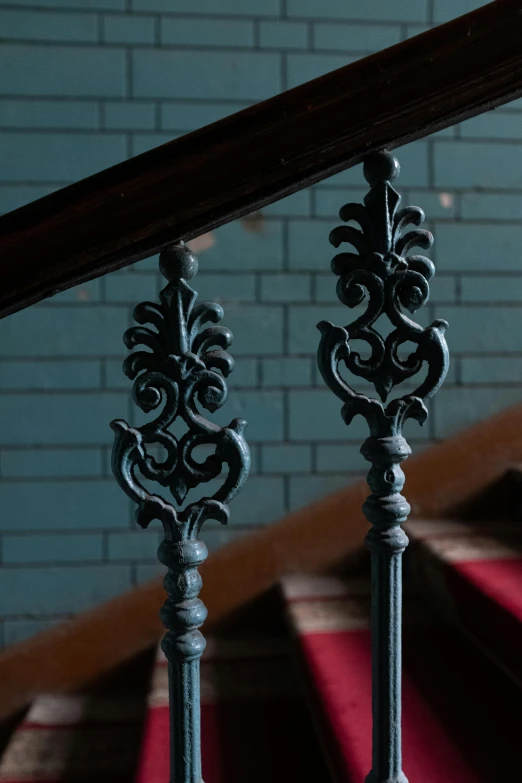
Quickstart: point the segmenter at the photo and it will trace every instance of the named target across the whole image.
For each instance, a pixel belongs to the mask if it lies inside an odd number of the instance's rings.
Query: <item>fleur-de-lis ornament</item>
[[[133,382],[133,400],[145,413],[158,412],[152,420],[138,427],[132,427],[120,419],[110,423],[115,435],[112,459],[113,472],[121,487],[137,505],[136,520],[143,528],[156,519],[162,522],[165,536],[158,553],[160,561],[169,568],[164,583],[168,596],[160,614],[167,631],[161,644],[169,663],[169,690],[171,729],[171,783],[201,783],[199,660],[205,647],[205,640],[199,629],[206,617],[206,608],[198,596],[202,584],[197,568],[207,557],[206,545],[198,537],[204,521],[213,519],[225,524],[229,515],[228,505],[246,480],[250,465],[250,454],[243,434],[247,422],[237,418],[224,428],[206,419],[200,409],[214,412],[226,402],[228,392],[225,379],[233,369],[233,359],[227,350],[232,341],[231,331],[222,326],[203,326],[208,323],[218,324],[224,316],[221,306],[214,303],[196,303],[197,294],[187,283],[198,273],[197,259],[182,242],[160,253],[160,270],[169,283],[160,293],[160,304],[145,302],[134,308],[134,319],[140,325],[131,327],[123,337],[128,348],[145,347],[130,354],[124,361],[123,370]],[[213,494],[183,506],[190,490],[210,481],[218,485]],[[176,505],[148,490],[143,480],[156,483],[170,491]],[[175,435],[170,428],[179,418],[187,426],[183,436]],[[198,460],[196,450],[201,447],[210,453]],[[160,460],[154,450],[162,449],[164,458]]]
[[[347,242],[358,252],[341,252],[332,260],[332,270],[338,277],[337,294],[342,303],[353,309],[367,300],[365,311],[349,325],[341,327],[323,320],[318,326],[322,335],[318,352],[318,364],[325,383],[344,403],[341,412],[346,425],[359,413],[368,421],[370,435],[360,450],[371,465],[367,481],[372,492],[362,507],[372,527],[365,540],[372,556],[372,601],[373,761],[366,783],[408,783],[402,771],[400,715],[402,585],[401,581],[402,554],[409,541],[400,525],[406,521],[411,508],[401,493],[405,477],[400,465],[412,452],[402,433],[404,422],[411,417],[423,425],[427,415],[425,401],[436,393],[447,374],[449,359],[445,338],[446,322],[438,319],[425,329],[409,317],[428,301],[429,283],[435,272],[434,264],[425,256],[409,253],[414,248],[429,249],[434,239],[429,232],[418,228],[405,232],[407,225],[422,225],[424,212],[418,207],[399,208],[401,198],[391,185],[400,171],[397,159],[387,151],[370,155],[364,160],[364,175],[370,187],[363,204],[347,204],[339,211],[342,221],[359,223],[359,228],[349,225],[340,226],[331,231],[330,240],[335,247]],[[340,370],[342,364],[355,375],[372,383],[381,400],[356,392],[342,377]],[[395,386],[415,376],[426,366],[426,376],[413,391],[388,402],[388,396]],[[371,354],[365,359],[349,345],[354,340],[366,342]],[[377,323],[381,316],[387,317],[391,330],[385,337],[378,332]],[[414,350],[408,353],[408,344],[414,344]]]

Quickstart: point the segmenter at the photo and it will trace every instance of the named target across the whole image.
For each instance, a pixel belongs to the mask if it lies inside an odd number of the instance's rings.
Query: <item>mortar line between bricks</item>
[[[454,214],[454,218],[456,222],[462,222],[462,207],[463,197],[462,199],[463,194],[460,192],[455,192],[454,197],[454,207],[455,211]]]
[[[310,20],[307,24],[307,49],[311,52],[315,51],[315,24]]]
[[[5,538],[32,538],[36,536],[43,537],[60,537],[73,539],[86,536],[99,537],[105,532],[111,537],[121,537],[130,535],[135,537],[154,536],[149,532],[143,532],[133,520],[131,528],[109,529],[101,528],[98,532],[91,528],[72,532],[71,530],[65,529],[42,530],[36,529],[20,531],[13,529],[2,530],[1,535]],[[111,558],[107,561],[108,565],[121,564],[127,565],[138,558],[120,557],[122,558]],[[237,531],[242,530],[248,531],[262,523],[253,522],[238,524],[233,528]],[[359,471],[350,471],[345,474],[351,479],[356,479],[361,475]],[[139,558],[140,561],[157,562],[155,556]],[[89,562],[90,566],[98,564],[104,566],[107,564],[98,560]],[[290,477],[306,478],[309,472],[301,474],[294,474]],[[326,475],[343,476],[344,472],[332,473],[328,471]],[[281,474],[280,476],[270,475],[270,478],[283,478],[291,474]],[[34,562],[35,566],[45,566],[46,561]],[[219,529],[217,526],[203,529],[203,536],[206,530]],[[270,474],[258,474],[257,478],[261,479]],[[60,561],[60,565],[66,565],[68,561]],[[14,567],[17,563],[11,562],[9,566]],[[85,565],[88,561],[83,561]]]
[[[130,130],[125,127],[105,127],[98,129],[94,126],[73,127],[57,126],[36,127],[18,126],[0,127],[0,132],[4,135],[30,135],[52,136],[61,135],[96,136],[102,137],[107,136],[124,135],[128,133],[139,135],[154,136],[159,132],[155,129],[147,128],[138,128]],[[51,185],[65,186],[75,181],[61,181],[57,183],[52,180],[3,180],[2,183],[22,184]],[[148,99],[136,101],[130,100],[134,103],[146,102],[154,104],[157,99]],[[105,107],[111,99],[101,98],[97,102]],[[177,131],[170,129],[162,132],[166,134],[177,133]],[[129,102],[129,98],[125,98],[121,101]]]
[[[4,475],[3,479],[5,483],[18,484],[31,484],[35,482],[45,484],[51,483],[72,484],[107,483],[113,481],[112,476],[102,475],[85,476],[85,474],[73,475],[53,475],[47,476],[34,474],[25,476],[14,476]]]
[[[288,67],[287,52],[281,51],[280,56],[280,69],[281,87],[281,91],[285,91],[287,89],[288,73]]]
[[[94,450],[98,448],[104,448],[110,445],[111,441],[109,440],[94,444],[80,441],[74,442],[53,441],[31,442],[24,444],[14,441],[6,440],[0,448],[4,450],[30,450],[34,451],[41,450]],[[266,384],[261,388],[250,386],[239,386],[231,385],[231,392],[236,392],[245,395],[257,395],[261,393],[267,396],[271,395],[275,396],[287,391],[296,393],[324,391],[321,380],[318,376],[316,386],[304,385],[287,385],[283,386]],[[458,353],[465,358],[501,359],[510,359],[517,362],[522,358],[519,351],[500,351],[496,350],[484,351],[464,351]],[[29,394],[24,390],[13,389],[9,391],[2,391],[1,396],[13,398],[22,395],[29,397],[46,396],[46,393],[40,393]],[[480,382],[483,387],[493,387],[499,384],[495,380]],[[48,396],[64,397],[67,395],[60,390],[52,390],[53,394]],[[120,394],[131,390],[122,388],[117,390]],[[451,388],[451,383],[446,381],[445,388]],[[460,305],[452,304],[453,309],[458,309]],[[93,477],[89,476],[81,480],[92,480]],[[513,385],[518,385],[519,381],[513,381]],[[277,359],[285,359],[283,355]],[[443,309],[440,314],[445,314]]]
[[[311,454],[311,471],[312,475],[318,474],[318,443],[311,443],[310,456]]]
[[[457,356],[454,361],[455,361],[455,386],[463,386],[462,375],[462,357]]]
[[[435,155],[434,145],[433,141],[429,140],[427,144],[427,165],[428,187],[429,190],[434,190],[436,178],[435,173],[435,163],[434,159]]]
[[[256,51],[261,50],[260,34],[260,30],[261,20],[257,18],[253,20],[253,44],[252,49]]]
[[[156,47],[160,47],[162,41],[161,18],[161,14],[157,13],[159,14],[154,15],[153,20],[153,42]]]
[[[106,391],[109,387],[107,381],[107,369],[106,362],[103,358],[99,362],[99,380],[100,390]]]
[[[22,102],[31,101],[42,103],[59,101],[68,102],[93,102],[100,99],[100,95],[54,95],[28,94],[4,95],[0,94],[0,99],[11,102]],[[161,97],[160,100],[166,103],[185,103],[197,105],[204,104],[237,104],[242,108],[245,104],[254,105],[258,102],[254,99],[237,98],[181,97]],[[108,100],[116,102],[123,102],[127,100],[124,95],[115,95],[113,96],[102,96]],[[141,97],[132,100],[136,102],[142,102],[150,100],[154,100],[154,98]]]
[[[26,39],[0,39],[0,43],[4,45],[9,44],[29,47],[56,48],[67,48],[123,52],[127,47],[131,46],[133,50],[141,51],[148,50],[158,52],[162,51],[167,53],[186,52],[193,52],[200,55],[202,52],[231,54],[240,53],[254,53],[258,55],[272,56],[283,53],[288,54],[317,56],[318,61],[322,56],[344,57],[350,58],[350,62],[344,63],[347,65],[376,53],[376,49],[357,50],[351,49],[329,49],[319,48],[309,49],[307,45],[300,47],[293,47],[289,50],[281,47],[264,45],[257,48],[251,45],[219,46],[220,45],[173,44],[150,42],[139,43],[86,41],[78,42],[74,45],[63,41],[57,41]],[[51,95],[40,95],[34,97],[42,100],[68,98],[74,100],[87,99],[93,96],[68,96],[59,94]],[[22,96],[16,96],[0,93],[0,99],[22,99]],[[153,95],[168,100],[186,100],[183,97]],[[259,100],[254,98],[244,98],[243,101],[250,101],[255,104]],[[108,96],[116,100],[126,97],[121,95]],[[229,101],[228,97],[217,99],[225,103]],[[511,108],[510,113],[521,113],[515,108]],[[212,101],[215,99],[201,98],[202,101]],[[193,98],[187,98],[187,100],[198,100]],[[266,99],[273,96],[267,94]],[[147,96],[137,96],[143,99]],[[231,99],[239,102],[241,99]]]
[[[109,553],[109,535],[108,531],[104,530],[103,529],[101,538],[102,546],[102,562],[110,562]]]
[[[199,12],[195,9],[191,11],[172,11],[168,10],[154,11],[135,9],[131,8],[123,10],[114,9],[100,9],[100,13],[112,15],[122,18],[127,16],[138,17],[150,17],[158,12],[164,18],[185,19],[192,21],[201,22],[217,20],[243,20],[250,21],[255,18],[259,18],[263,21],[277,22],[282,20],[304,22],[310,21],[332,24],[344,24],[358,26],[395,27],[402,23],[413,25],[422,25],[424,21],[400,18],[396,19],[354,18],[339,16],[303,15],[288,13],[285,18],[278,14],[268,14],[260,16],[256,13],[241,13]],[[93,9],[87,6],[81,7],[62,7],[58,9],[56,5],[34,4],[16,4],[4,3],[1,7],[6,10],[15,11],[38,12],[58,14],[93,14]]]
[[[289,266],[290,256],[290,234],[289,230],[290,226],[290,222],[288,219],[283,222],[282,227],[282,271],[287,273],[287,272],[291,271]]]
[[[104,477],[110,477],[111,475],[109,471],[110,470],[109,461],[110,463],[108,449],[106,448],[100,448],[101,458],[101,467],[102,471],[101,475]]]
[[[153,106],[154,104],[154,120],[155,132],[159,132],[163,130],[162,127],[162,104],[160,100],[155,100]]]
[[[427,5],[427,24],[432,25],[436,24],[435,23],[434,19],[435,13],[435,0],[428,0]]]
[[[133,96],[133,50],[129,45],[125,49],[125,94],[127,98],[131,99]]]
[[[266,395],[276,395],[287,390],[298,392],[308,391],[311,387],[307,384],[289,384],[285,385],[265,383],[261,388],[250,385],[243,386],[230,383],[230,390],[245,395],[255,395],[262,392]],[[69,396],[69,391],[62,389],[41,389],[29,392],[25,389],[11,388],[0,392],[1,397],[13,398],[23,396],[28,398],[33,397],[49,396],[62,397]],[[69,448],[82,449],[104,447],[108,445],[109,441],[94,444],[87,442],[78,442],[68,443],[47,441],[26,444],[30,449]],[[476,352],[463,350],[459,352],[464,356],[476,357],[481,356],[485,358],[511,358],[515,360],[522,358],[519,351],[501,351],[495,350]],[[19,449],[25,448],[25,444],[21,445],[16,442],[9,443],[6,441],[0,448]],[[130,387],[119,387],[108,391],[120,395],[130,393]],[[460,309],[461,305],[455,303],[445,304],[434,303],[434,307]],[[96,397],[96,391],[101,396],[107,394],[105,390],[98,389],[93,391],[92,396]],[[279,361],[295,357],[280,355],[274,358]],[[305,359],[312,360],[314,355],[307,355]],[[78,396],[88,396],[82,390]],[[238,357],[236,363],[240,361],[243,357]],[[361,388],[356,383],[355,388]]]
[[[105,42],[104,26],[105,16],[101,13],[96,13],[96,26],[97,42],[102,46]]]
[[[130,46],[134,49],[142,51],[144,50],[172,52],[183,51],[222,53],[250,53],[254,52],[259,55],[271,55],[281,52],[324,55],[343,55],[360,58],[368,56],[378,51],[374,48],[369,49],[325,48],[310,50],[305,46],[293,48],[289,51],[279,46],[263,46],[257,49],[250,44],[203,44],[178,42],[174,43],[162,42],[158,44],[154,41],[142,42],[106,41],[102,43],[97,40],[65,41],[57,39],[11,38],[4,38],[0,37],[0,44],[24,45],[28,47],[90,49],[90,50],[102,47],[104,51],[123,51]]]
[[[254,273],[254,299],[256,304],[261,304],[263,300],[262,297],[262,274],[258,271]]]
[[[44,357],[38,358],[38,362],[64,362],[76,360],[85,361],[98,361],[105,360],[122,362],[126,352],[126,348],[122,345],[121,353],[101,355],[94,354],[90,355],[75,354],[51,355]],[[280,350],[261,354],[247,352],[238,354],[236,358],[247,359],[258,359],[281,358],[282,354]],[[0,355],[0,361],[25,363],[29,362],[33,363],[36,359],[32,355],[24,356],[18,355],[14,356],[4,355]],[[294,358],[309,358],[313,352],[307,352],[291,351],[288,356]],[[100,390],[87,387],[86,391],[98,391]],[[83,392],[83,387],[75,391]],[[108,391],[115,391],[114,386]],[[122,370],[122,379],[129,383],[124,378]],[[314,307],[310,304],[302,306]]]
[[[286,515],[291,509],[290,487],[290,483],[289,476],[286,475],[283,480],[283,508]]]
[[[282,414],[283,435],[282,439],[283,443],[291,440],[290,435],[290,407],[289,390],[285,389],[282,393],[282,405],[283,409]]]
[[[42,445],[40,444],[34,445],[24,443],[16,446],[11,446],[7,447],[4,443],[0,447],[0,453],[7,450],[12,451],[46,451],[50,450],[57,451],[72,451],[83,450],[96,451],[105,448],[108,444],[56,444],[52,445],[50,444]]]
[[[455,277],[455,301],[456,305],[461,306],[462,304],[462,277],[459,273]]]

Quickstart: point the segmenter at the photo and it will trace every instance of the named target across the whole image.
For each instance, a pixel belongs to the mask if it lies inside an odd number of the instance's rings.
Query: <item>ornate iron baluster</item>
[[[199,629],[206,617],[206,608],[198,596],[201,586],[201,578],[197,569],[207,556],[207,547],[198,537],[202,524],[211,518],[225,524],[229,515],[228,504],[246,480],[250,465],[250,454],[243,436],[246,421],[235,418],[228,427],[221,427],[205,419],[198,409],[198,404],[212,413],[224,404],[228,395],[225,379],[233,369],[233,360],[227,350],[232,341],[231,331],[221,326],[201,328],[206,322],[218,323],[223,317],[223,309],[216,303],[196,303],[197,293],[186,283],[197,274],[198,261],[184,244],[180,243],[160,254],[160,269],[169,284],[160,292],[160,305],[146,302],[138,305],[133,313],[135,321],[152,327],[134,326],[125,333],[124,340],[129,350],[141,344],[150,350],[135,351],[124,360],[124,373],[134,381],[133,396],[135,403],[146,413],[164,407],[154,420],[134,429],[120,419],[110,423],[115,435],[112,460],[113,473],[126,494],[137,503],[136,520],[144,528],[155,518],[163,524],[165,536],[158,553],[160,561],[169,568],[164,584],[168,596],[160,615],[167,631],[162,643],[169,669],[171,783],[201,783],[199,664],[206,642]],[[180,510],[188,492],[202,483],[217,479],[227,464],[228,473],[212,497],[198,500]],[[178,508],[145,488],[136,474],[137,469],[144,478],[170,489]],[[179,416],[189,430],[179,439],[168,430]],[[211,446],[213,453],[201,462],[195,458],[194,449]],[[163,462],[147,452],[147,445],[162,446],[165,456]]]
[[[348,226],[337,227],[331,232],[330,241],[337,248],[343,241],[351,244],[359,253],[341,253],[332,260],[332,270],[338,277],[337,294],[342,303],[353,309],[368,296],[367,309],[361,316],[344,328],[323,320],[318,326],[322,334],[318,354],[319,367],[326,384],[343,401],[342,416],[347,425],[357,413],[365,416],[371,434],[360,450],[371,465],[367,481],[372,492],[362,507],[372,527],[365,540],[372,559],[372,604],[373,750],[372,768],[365,783],[408,783],[402,771],[401,746],[401,670],[402,554],[409,542],[400,525],[406,521],[411,508],[401,493],[405,479],[400,464],[412,452],[401,432],[405,421],[411,417],[423,424],[427,416],[425,401],[437,392],[447,372],[449,360],[444,334],[448,324],[438,319],[424,329],[404,314],[404,308],[413,313],[428,301],[429,281],[435,271],[433,263],[421,255],[407,255],[412,247],[430,248],[434,237],[427,231],[418,229],[403,233],[408,224],[421,225],[425,215],[419,207],[398,208],[401,198],[391,185],[400,170],[398,160],[388,152],[369,155],[364,162],[364,175],[370,187],[363,204],[346,204],[340,211],[341,220],[358,222],[361,230]],[[355,375],[372,383],[383,402],[355,392],[338,371],[341,363]],[[414,391],[384,405],[392,388],[418,373],[426,361],[427,376]],[[380,315],[387,315],[393,330],[384,338],[374,327]],[[370,346],[370,357],[365,358],[350,348],[350,340],[362,340]],[[417,345],[408,356],[399,356],[399,349],[407,342]]]

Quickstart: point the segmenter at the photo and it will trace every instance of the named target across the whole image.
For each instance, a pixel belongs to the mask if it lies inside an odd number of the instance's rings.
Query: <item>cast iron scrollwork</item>
[[[358,412],[367,418],[372,432],[380,432],[387,418],[393,430],[411,416],[423,424],[428,414],[423,401],[434,395],[444,380],[449,364],[448,352],[444,336],[448,322],[438,319],[425,329],[407,316],[404,310],[414,313],[428,301],[429,281],[436,272],[432,261],[421,255],[405,255],[414,247],[429,249],[434,241],[431,233],[421,229],[403,231],[408,224],[421,225],[424,220],[424,212],[418,207],[399,208],[401,197],[390,184],[399,173],[398,159],[388,153],[378,153],[367,158],[364,165],[364,174],[371,188],[364,200],[364,206],[356,203],[344,205],[339,216],[345,221],[358,221],[360,229],[350,226],[339,226],[330,233],[330,242],[336,247],[345,242],[350,243],[359,253],[341,252],[332,260],[332,270],[338,276],[337,293],[341,302],[352,308],[360,305],[367,295],[368,302],[365,312],[348,326],[338,327],[325,320],[318,325],[322,335],[318,356],[320,369],[326,383],[345,404],[342,414],[347,425]],[[353,390],[340,375],[338,366],[341,362],[355,375],[372,382],[382,401],[386,402],[392,388],[417,374],[425,361],[429,370],[424,381],[410,394],[392,402],[385,408],[383,404]],[[370,356],[366,360],[350,348],[350,340],[364,340],[370,348]],[[394,328],[384,339],[375,327],[376,321],[385,314]],[[399,356],[400,347],[409,342],[417,344],[415,350],[405,358]]]
[[[205,640],[199,630],[206,616],[206,610],[198,595],[202,584],[197,568],[207,557],[207,547],[198,537],[202,524],[210,518],[225,524],[229,516],[228,505],[246,480],[250,465],[249,450],[243,435],[246,425],[244,419],[235,419],[224,428],[205,418],[199,408],[214,412],[226,402],[228,394],[226,379],[235,364],[227,350],[232,341],[231,331],[220,325],[203,327],[206,323],[218,324],[224,316],[220,305],[206,302],[196,303],[197,294],[188,284],[198,271],[197,259],[182,242],[160,253],[160,270],[169,283],[160,293],[160,304],[143,302],[134,309],[134,319],[139,325],[129,328],[123,338],[129,350],[141,346],[124,360],[124,373],[133,381],[133,400],[146,414],[158,411],[153,420],[133,428],[121,419],[110,423],[115,435],[112,459],[113,472],[120,486],[137,505],[136,520],[144,528],[155,518],[163,524],[165,536],[157,555],[169,570],[164,582],[168,597],[160,615],[167,629],[162,645],[169,663],[171,714],[171,779],[177,783],[199,783],[201,776],[199,732],[199,659],[205,647]],[[210,480],[219,485],[213,494],[182,506],[189,492]],[[143,481],[156,483],[170,491],[176,505],[147,489]],[[170,431],[177,419],[185,423],[187,431],[180,436]],[[198,459],[198,449],[212,452]],[[162,450],[162,459],[156,452]]]
[[[364,163],[364,176],[371,187],[362,204],[346,204],[340,211],[341,220],[360,224],[339,226],[331,232],[330,241],[336,248],[347,242],[358,252],[341,252],[332,260],[332,270],[338,276],[337,293],[342,303],[353,309],[367,300],[365,311],[348,326],[340,327],[323,320],[318,326],[322,336],[318,352],[318,364],[325,383],[343,401],[342,416],[347,425],[358,413],[368,421],[370,435],[361,448],[362,455],[372,464],[367,478],[371,492],[362,509],[373,526],[365,539],[372,556],[373,717],[373,766],[366,783],[406,783],[401,767],[400,710],[401,556],[409,541],[400,526],[407,518],[411,508],[401,493],[405,476],[399,464],[412,452],[402,433],[404,422],[411,417],[423,425],[427,416],[426,401],[436,393],[445,378],[450,363],[445,339],[446,321],[436,320],[425,329],[409,317],[428,301],[429,283],[435,272],[434,264],[424,256],[409,253],[414,248],[428,249],[434,240],[430,232],[417,228],[406,232],[407,225],[421,226],[425,213],[418,207],[399,208],[401,198],[391,184],[400,171],[397,159],[388,152],[369,154]],[[342,376],[339,368],[343,366],[351,373],[373,384],[381,400],[355,391]],[[412,392],[387,402],[391,390],[423,370],[426,364],[426,376]],[[349,344],[355,340],[366,344],[370,355],[366,359]],[[392,330],[384,337],[379,331],[381,315],[387,317]]]

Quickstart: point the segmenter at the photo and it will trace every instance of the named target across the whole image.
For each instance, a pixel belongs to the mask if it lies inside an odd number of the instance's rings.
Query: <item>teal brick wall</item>
[[[0,1],[0,211],[8,211],[100,169],[218,119],[266,97],[412,35],[481,4],[475,0],[41,0]],[[83,285],[0,322],[0,643],[10,644],[157,574],[155,555],[160,531],[136,531],[130,504],[110,476],[111,418],[137,419],[121,364],[125,351],[121,338],[137,300],[156,298],[161,284],[155,258]],[[316,370],[317,321],[326,317],[342,322],[349,317],[336,300],[327,238],[343,202],[362,199],[366,190],[359,166],[212,233],[201,255],[196,286],[203,297],[224,303],[227,323],[234,331],[237,362],[229,401],[217,420],[246,416],[253,455],[253,475],[234,505],[229,529],[210,524],[203,535],[212,549],[348,483],[366,470],[358,449],[367,429],[361,420],[344,428],[334,396],[324,388]],[[427,427],[409,426],[408,435],[417,450],[522,398],[522,100],[518,102],[402,148],[400,186],[406,200],[423,206],[436,239],[433,255],[439,271],[423,323],[436,317],[449,318],[453,361],[448,383],[433,404]]]

